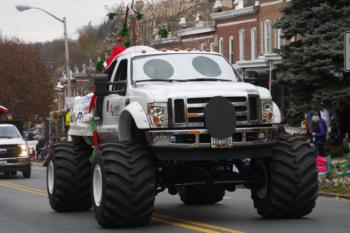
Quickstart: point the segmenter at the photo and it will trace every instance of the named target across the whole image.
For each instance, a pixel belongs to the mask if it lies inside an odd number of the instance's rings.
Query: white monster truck
[[[71,127],[69,133],[73,138],[71,142],[55,144],[49,159],[47,174],[48,193],[51,207],[57,211],[70,211],[85,210],[93,207],[97,222],[104,227],[127,227],[147,225],[151,219],[156,194],[167,189],[170,194],[179,194],[182,201],[186,204],[211,204],[221,201],[226,191],[234,191],[237,185],[243,185],[250,188],[255,207],[260,215],[267,218],[297,218],[309,214],[315,206],[318,188],[316,167],[312,147],[302,139],[279,135],[280,112],[267,89],[243,82],[229,63],[220,54],[196,51],[159,51],[145,46],[138,46],[127,49],[116,58],[105,74],[95,78],[97,100],[94,113],[88,113],[88,106],[93,94],[76,98],[72,113]],[[93,147],[92,138],[93,134],[90,124],[94,118],[97,123],[97,130],[101,143]]]

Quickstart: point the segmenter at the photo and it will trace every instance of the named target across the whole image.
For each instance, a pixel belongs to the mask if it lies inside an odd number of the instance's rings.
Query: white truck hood
[[[10,138],[12,139],[6,138],[0,138],[0,148],[2,144],[3,145],[15,145],[26,144],[24,140],[21,138]]]
[[[269,92],[264,88],[258,88],[252,84],[241,82],[228,82],[206,81],[194,82],[177,82],[171,83],[165,82],[139,83],[137,89],[141,91],[150,92],[153,96],[154,102],[167,102],[168,98],[181,97],[207,97],[222,96],[227,97],[242,96],[246,96],[248,92],[248,94],[259,94],[261,99],[271,99]]]

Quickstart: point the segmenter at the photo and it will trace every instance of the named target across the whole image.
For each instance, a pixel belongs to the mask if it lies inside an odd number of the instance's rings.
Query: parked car
[[[16,175],[18,170],[22,172],[24,178],[30,178],[31,174],[31,164],[29,156],[29,151],[28,146],[26,142],[22,137],[15,125],[9,124],[0,124],[0,172],[4,172],[5,174],[12,175]]]

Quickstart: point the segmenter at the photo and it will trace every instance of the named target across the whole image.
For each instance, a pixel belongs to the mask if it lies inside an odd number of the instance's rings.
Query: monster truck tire
[[[123,142],[121,143],[115,143],[103,144],[93,160],[92,171],[92,179],[93,205],[96,219],[98,224],[106,228],[127,227],[143,226],[148,224],[151,219],[154,207],[155,195],[156,191],[155,176],[152,153],[144,145],[130,142]]]
[[[184,187],[179,190],[180,198],[184,204],[191,205],[200,205],[213,204],[218,202],[222,200],[225,194],[225,189],[211,185],[202,185],[198,186],[192,186]]]
[[[273,149],[273,154],[271,159],[252,160],[252,173],[260,171],[260,174],[255,174],[259,177],[265,177],[265,181],[263,187],[255,185],[252,186],[252,198],[254,202],[254,206],[262,217],[267,218],[300,218],[311,213],[315,206],[318,190],[317,170],[314,156],[313,155],[313,149],[304,139],[296,137],[283,137],[278,140]]]
[[[47,190],[51,207],[58,212],[79,211],[90,209],[92,205],[91,190],[91,164],[88,157],[91,156],[92,151],[91,147],[86,144],[82,141],[74,141],[72,142],[60,143],[53,145],[53,150],[48,158],[47,173]]]

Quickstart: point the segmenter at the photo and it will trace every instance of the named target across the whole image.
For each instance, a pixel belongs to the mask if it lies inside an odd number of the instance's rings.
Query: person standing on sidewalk
[[[327,127],[326,123],[320,116],[318,112],[314,112],[312,117],[313,127],[312,138],[317,150],[317,155],[324,156],[325,158],[324,146],[326,143],[327,131]]]

